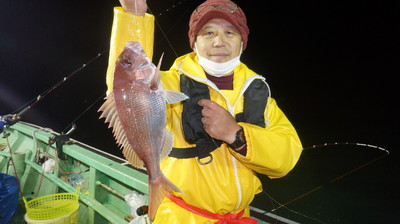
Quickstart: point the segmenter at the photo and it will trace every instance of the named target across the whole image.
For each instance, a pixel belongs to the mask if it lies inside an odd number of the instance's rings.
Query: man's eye
[[[232,31],[226,31],[226,34],[229,35],[236,35],[239,33]]]

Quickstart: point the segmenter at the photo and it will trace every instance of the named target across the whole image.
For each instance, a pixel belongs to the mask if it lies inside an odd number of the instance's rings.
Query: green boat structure
[[[70,138],[68,134],[58,133],[46,128],[20,121],[5,129],[0,138],[0,172],[12,176],[16,176],[20,186],[20,193],[17,210],[9,223],[25,223],[30,220],[27,211],[24,201],[29,202],[47,195],[77,192],[79,199],[78,223],[87,224],[98,224],[107,223],[120,224],[132,222],[140,217],[143,223],[149,222],[145,215],[139,216],[135,211],[142,211],[146,209],[148,189],[147,176],[146,171],[135,169],[126,160]],[[278,223],[287,223],[283,217],[270,218],[264,211],[251,207],[253,216],[261,224],[279,220]],[[131,207],[132,201],[127,200],[127,195],[134,199],[142,199],[139,203],[133,202],[134,206]],[[43,223],[38,221],[29,223]]]

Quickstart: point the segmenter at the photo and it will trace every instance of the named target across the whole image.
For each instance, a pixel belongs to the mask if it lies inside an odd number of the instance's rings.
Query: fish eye
[[[125,68],[133,66],[132,65],[132,63],[128,60],[125,59],[122,64],[122,66]]]
[[[125,62],[130,68],[132,65],[132,63],[128,60],[126,60]]]

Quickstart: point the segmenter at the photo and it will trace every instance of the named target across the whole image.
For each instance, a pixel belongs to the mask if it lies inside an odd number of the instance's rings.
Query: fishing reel
[[[0,116],[0,133],[1,133],[7,128],[11,126],[21,120],[21,118],[19,114],[7,114],[9,115]]]
[[[63,151],[63,145],[69,142],[71,133],[77,128],[76,124],[73,124],[70,130],[66,133],[62,133],[58,135],[55,135],[49,139],[49,143],[50,145],[56,143],[56,146],[58,154],[59,159],[64,160],[68,159],[67,158]]]

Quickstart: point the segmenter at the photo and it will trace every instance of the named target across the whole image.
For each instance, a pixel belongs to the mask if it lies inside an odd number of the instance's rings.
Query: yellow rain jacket
[[[302,146],[294,127],[278,107],[274,99],[269,97],[264,113],[266,124],[265,128],[252,124],[240,122],[238,124],[243,127],[247,144],[247,153],[245,157],[223,144],[211,153],[213,161],[205,166],[198,163],[197,158],[181,159],[168,157],[161,162],[161,168],[163,173],[183,191],[183,195],[176,194],[189,204],[213,213],[225,214],[230,212],[236,214],[245,209],[244,216],[249,217],[249,205],[256,194],[262,191],[261,183],[255,173],[265,174],[271,178],[277,178],[285,176],[296,164],[302,151]],[[211,100],[216,102],[235,115],[243,111],[243,92],[254,79],[262,79],[267,86],[263,77],[258,75],[242,63],[234,69],[234,90],[220,90],[211,82],[207,79],[201,66],[197,62],[197,56],[193,53],[189,53],[176,59],[169,71],[162,72],[162,83],[166,89],[180,91],[180,75],[183,74],[197,81],[209,86]],[[154,28],[154,17],[148,14],[143,17],[139,17],[123,12],[122,7],[114,10],[115,14],[111,41],[109,67],[107,75],[107,83],[110,92],[112,88],[112,79],[115,61],[127,41],[135,40],[141,42],[147,54],[151,56]],[[154,223],[164,224],[201,223],[215,223],[217,220],[211,220],[192,213],[180,207],[165,197],[159,208]],[[174,147],[181,148],[194,147],[185,140],[181,120],[183,105],[182,103],[167,105],[167,127],[174,135]]]

